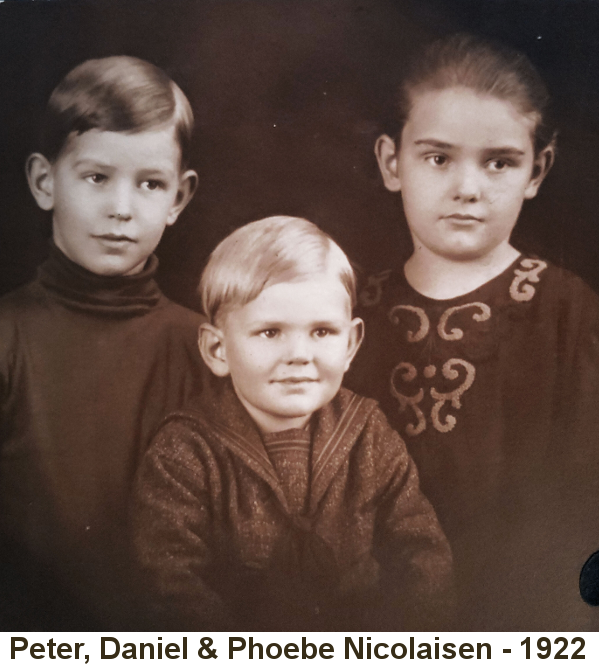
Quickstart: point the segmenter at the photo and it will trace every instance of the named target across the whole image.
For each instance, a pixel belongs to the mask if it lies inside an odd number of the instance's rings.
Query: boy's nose
[[[117,183],[114,187],[110,207],[110,217],[119,221],[129,221],[132,217],[132,206],[130,189],[127,184],[121,183]]]
[[[303,335],[291,335],[288,341],[287,360],[288,364],[306,364],[310,362],[312,358],[311,348],[309,338]]]
[[[454,200],[465,202],[477,202],[481,197],[482,184],[481,183],[481,176],[476,166],[463,166],[457,169],[455,187]]]

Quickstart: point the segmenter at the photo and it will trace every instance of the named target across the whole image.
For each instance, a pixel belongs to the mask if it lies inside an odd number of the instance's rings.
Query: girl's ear
[[[224,335],[222,331],[211,324],[204,323],[200,326],[199,333],[198,345],[202,357],[209,369],[217,376],[224,377],[229,374],[229,368],[226,356],[226,350],[224,342]]]
[[[358,318],[354,318],[351,323],[351,327],[345,368],[345,372],[349,369],[350,365],[354,358],[364,338],[364,323],[362,319]]]
[[[166,224],[170,225],[174,224],[180,214],[190,201],[194,194],[198,184],[198,174],[193,170],[188,170],[179,177],[179,185],[175,200],[169,212]]]
[[[400,180],[398,174],[398,153],[395,141],[387,135],[383,134],[377,140],[375,144],[375,153],[381,174],[385,185],[388,190],[394,192],[399,192],[401,188]]]
[[[28,158],[26,162],[26,173],[29,186],[32,194],[40,208],[46,211],[52,210],[54,206],[53,187],[53,165],[46,157],[39,153],[33,153]]]
[[[531,199],[535,197],[544,179],[553,165],[555,158],[555,143],[552,141],[549,145],[538,154],[534,161],[531,179],[525,190],[524,195],[525,199]]]

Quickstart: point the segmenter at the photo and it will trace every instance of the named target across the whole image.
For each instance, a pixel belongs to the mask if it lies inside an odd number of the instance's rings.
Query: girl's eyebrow
[[[485,148],[484,150],[485,154],[503,155],[520,156],[525,155],[525,151],[513,146],[505,146],[501,147],[493,147]],[[455,146],[449,143],[434,139],[425,138],[413,141],[415,145],[426,145],[441,150],[449,150],[455,148]]]
[[[525,151],[522,150],[515,147],[505,146],[506,147],[489,148],[485,149],[485,153],[489,154],[500,155],[505,155],[518,156],[525,155]]]

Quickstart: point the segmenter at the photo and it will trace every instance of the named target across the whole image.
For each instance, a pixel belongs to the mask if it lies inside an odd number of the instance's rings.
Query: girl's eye
[[[159,189],[164,188],[164,183],[159,180],[148,179],[150,180],[145,180],[142,184],[142,188],[148,191],[154,191]]]
[[[447,156],[438,154],[434,154],[427,157],[427,161],[433,165],[440,167],[446,164],[448,160]]]
[[[266,329],[260,332],[260,336],[261,336],[267,339],[272,339],[276,337],[279,331],[277,329],[271,328],[270,329]]]
[[[509,165],[508,161],[501,159],[497,159],[490,161],[489,166],[492,170],[497,172],[504,171]]]
[[[91,183],[96,185],[104,183],[107,179],[106,175],[104,175],[99,173],[96,173],[86,176],[86,180]]]

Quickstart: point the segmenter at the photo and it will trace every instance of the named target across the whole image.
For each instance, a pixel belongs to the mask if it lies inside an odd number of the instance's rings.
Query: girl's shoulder
[[[522,256],[518,266],[515,270],[509,293],[510,300],[516,303],[530,303],[535,304],[539,310],[552,313],[561,318],[567,315],[587,320],[599,317],[599,296],[582,278],[566,268],[548,261],[533,257]]]

